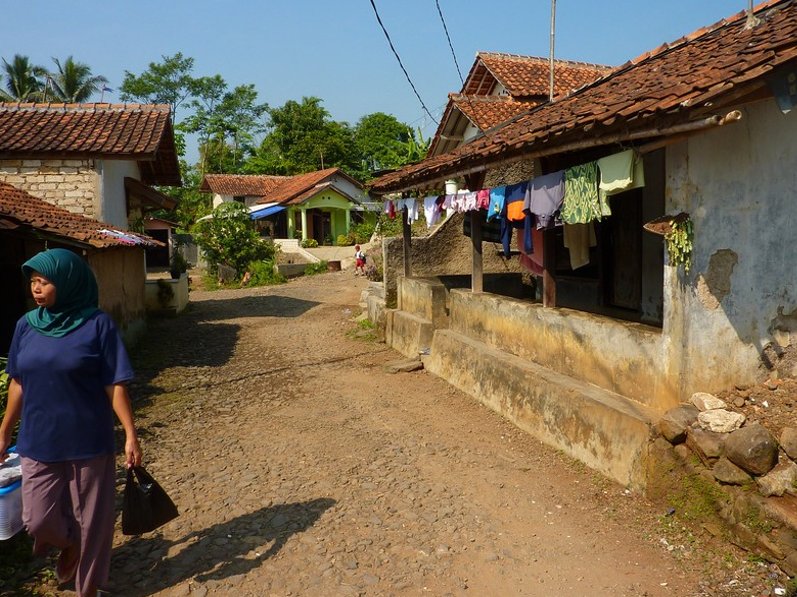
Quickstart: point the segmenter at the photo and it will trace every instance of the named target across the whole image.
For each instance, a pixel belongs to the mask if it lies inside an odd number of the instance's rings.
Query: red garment
[[[490,198],[490,189],[483,189],[477,192],[477,209],[482,209],[486,210],[489,208]]]
[[[533,252],[529,254],[524,252],[523,229],[517,229],[516,239],[517,245],[520,252],[519,259],[520,265],[526,270],[539,276],[543,275],[544,268],[543,253],[544,231],[538,229],[533,224],[532,235]]]
[[[388,215],[391,220],[396,218],[396,214],[395,203],[391,200],[388,203]]]

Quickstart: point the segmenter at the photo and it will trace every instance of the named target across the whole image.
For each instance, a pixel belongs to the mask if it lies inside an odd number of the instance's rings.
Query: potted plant
[[[188,267],[188,263],[177,246],[172,252],[170,263],[170,274],[173,280],[179,279],[183,273],[187,271]]]

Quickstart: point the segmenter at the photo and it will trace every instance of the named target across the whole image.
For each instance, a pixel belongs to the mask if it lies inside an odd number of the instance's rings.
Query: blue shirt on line
[[[132,380],[134,374],[127,352],[113,320],[105,312],[97,311],[80,327],[60,338],[45,336],[30,326],[24,316],[17,323],[8,356],[7,373],[23,387],[23,403],[21,425],[16,449],[21,455],[44,462],[86,459],[114,452],[114,411],[104,387]]]

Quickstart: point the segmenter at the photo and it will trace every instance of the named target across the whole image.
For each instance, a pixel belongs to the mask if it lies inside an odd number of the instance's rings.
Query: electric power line
[[[464,87],[464,79],[459,65],[457,59],[453,46],[443,14],[440,5],[439,0],[435,0],[436,5],[439,16],[448,41],[448,42],[459,77],[461,82]]]
[[[388,42],[390,47],[416,96],[420,103],[423,109],[435,123],[437,123],[420,96],[407,71],[403,64],[399,55],[393,44],[391,39],[381,19],[375,4],[374,0],[370,0],[370,2],[377,20]]]

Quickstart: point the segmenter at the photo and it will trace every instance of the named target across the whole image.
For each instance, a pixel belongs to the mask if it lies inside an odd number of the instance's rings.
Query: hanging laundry
[[[440,218],[440,212],[438,204],[437,205],[438,196],[428,196],[423,199],[424,205],[424,214],[428,228],[430,228],[438,222]]]
[[[502,242],[501,233],[501,222],[496,219],[489,221],[486,220],[486,213],[477,210],[475,211],[464,213],[463,224],[463,234],[470,238],[471,234],[472,218],[482,218],[482,223],[481,234],[483,242],[499,243]]]
[[[490,200],[490,189],[483,189],[477,192],[477,209],[483,210],[487,210],[489,206]]]
[[[628,150],[597,160],[600,173],[599,189],[601,210],[603,216],[611,215],[608,197],[612,195],[636,188],[644,187],[645,183],[644,176],[644,166],[642,157],[632,150]]]
[[[463,200],[463,211],[467,212],[472,211],[477,209],[477,192],[465,192]]]
[[[507,186],[505,196],[505,209],[507,219],[513,222],[523,221],[527,215],[524,212],[524,203],[526,191],[528,187],[528,180],[520,183]]]
[[[406,198],[404,201],[405,206],[407,209],[407,224],[411,224],[419,219],[419,214],[418,203],[415,198]]]
[[[442,206],[443,209],[448,210],[453,209],[453,203],[456,196],[455,194],[447,194],[444,196],[444,200]]]
[[[600,172],[600,179],[599,188],[608,195],[623,191],[630,187],[633,181],[635,154],[634,150],[627,150],[599,159],[597,162]]]
[[[569,249],[571,269],[575,270],[586,265],[590,262],[589,253],[589,248],[597,245],[597,243],[593,222],[588,223],[570,224],[565,223],[564,228],[564,246]]]
[[[532,242],[530,251],[526,249],[525,235],[527,231],[518,229],[516,240],[520,253],[519,264],[526,270],[536,275],[541,276],[544,271],[543,252],[544,230],[531,223],[531,227]]]
[[[502,185],[501,187],[497,187],[490,190],[490,197],[488,211],[487,221],[490,221],[498,217],[502,213],[505,201],[505,193],[506,187]]]
[[[561,209],[564,197],[565,182],[563,170],[533,178],[530,182],[524,200],[524,211],[535,216],[538,228],[547,228],[553,223],[554,215]]]
[[[396,206],[393,200],[388,200],[385,204],[385,212],[391,220],[396,218]]]
[[[598,189],[598,176],[597,161],[573,167],[565,170],[565,189],[561,217],[565,224],[587,223],[601,218],[601,210]]]

